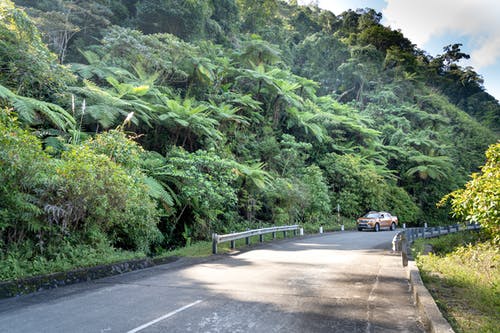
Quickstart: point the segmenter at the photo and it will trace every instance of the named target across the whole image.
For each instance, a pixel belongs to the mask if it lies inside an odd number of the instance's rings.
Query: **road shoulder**
[[[418,267],[413,260],[410,260],[406,268],[407,274],[420,316],[427,330],[432,333],[454,333],[453,329],[443,316],[430,293],[423,284]]]

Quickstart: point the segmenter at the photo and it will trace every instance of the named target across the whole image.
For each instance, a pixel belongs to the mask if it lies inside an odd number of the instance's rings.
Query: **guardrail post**
[[[456,227],[456,228],[457,233],[460,229],[460,226],[457,222]]]
[[[272,238],[273,240],[276,239],[276,232],[272,232]]]
[[[262,243],[264,240],[263,236],[264,237],[263,233],[262,235],[261,233],[259,236],[259,241]]]
[[[294,238],[297,234],[297,230],[295,229],[294,228],[293,232]]]
[[[250,245],[250,237],[245,237],[245,243],[247,246]]]
[[[437,227],[438,235],[441,235],[441,227],[439,226]]]
[[[235,249],[235,240],[231,240],[230,243],[230,247],[231,249]]]
[[[299,233],[300,236],[303,236],[304,234],[304,229],[302,228],[300,228]]]
[[[320,234],[324,233],[323,232],[323,226],[320,226],[319,231]]]
[[[402,257],[402,263],[404,267],[408,266],[408,253],[407,255],[408,249],[408,242],[406,236],[406,232],[402,232],[404,233],[401,233],[401,238],[400,242]]]
[[[217,235],[218,234],[214,233],[212,235],[212,252],[213,254],[217,254]]]
[[[285,231],[287,230],[283,231],[283,234],[284,238],[287,238],[287,231]]]
[[[422,229],[422,238],[425,238],[426,227],[425,227],[423,228]]]
[[[402,234],[400,233],[399,233],[395,235],[392,242],[392,250],[393,252],[397,252],[401,251]]]

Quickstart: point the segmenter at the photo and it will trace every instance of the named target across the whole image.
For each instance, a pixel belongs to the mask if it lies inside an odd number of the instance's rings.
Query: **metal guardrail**
[[[397,234],[394,237],[392,242],[393,246],[393,251],[401,252],[402,256],[403,266],[408,266],[408,249],[409,245],[414,241],[419,238],[428,238],[437,237],[457,232],[461,230],[476,230],[480,229],[480,224],[466,224],[465,229],[461,228],[461,224],[456,224],[443,227],[440,226],[434,227],[405,228]]]
[[[264,241],[264,235],[271,233],[274,240],[277,232],[283,232],[284,237],[286,237],[288,231],[293,231],[294,236],[296,236],[298,230],[302,228],[298,225],[292,225],[290,226],[281,226],[266,228],[257,229],[241,232],[222,235],[212,234],[212,250],[213,254],[217,254],[217,244],[230,241],[231,243],[231,249],[235,249],[235,242],[236,240],[245,238],[246,245],[250,245],[250,237],[254,236],[259,235],[259,241],[262,242]],[[301,230],[301,235],[303,232]]]

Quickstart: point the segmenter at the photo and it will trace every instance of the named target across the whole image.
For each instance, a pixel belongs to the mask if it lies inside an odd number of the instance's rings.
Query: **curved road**
[[[408,332],[423,332],[409,289],[400,257],[390,253],[391,241],[396,232],[346,232],[291,239],[266,244],[238,254],[216,256],[200,260],[182,260],[169,264],[113,277],[0,301],[0,332],[111,332],[140,333],[163,332]]]

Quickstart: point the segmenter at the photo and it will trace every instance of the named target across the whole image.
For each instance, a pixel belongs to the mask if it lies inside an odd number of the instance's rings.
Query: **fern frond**
[[[164,185],[154,178],[147,176],[144,178],[144,182],[148,189],[148,194],[153,198],[157,199],[161,201],[165,204],[171,207],[174,205],[174,201],[172,197],[165,189]]]
[[[102,127],[106,129],[110,128],[119,124],[118,118],[122,115],[126,115],[127,113],[121,109],[111,105],[101,104],[92,105],[87,107],[86,111],[89,117],[91,117],[95,121],[99,123]]]
[[[40,116],[45,118],[52,124],[63,131],[74,127],[76,123],[72,115],[61,107],[55,104],[42,101],[33,98],[21,96],[14,93],[4,86],[0,85],[0,98],[4,99],[13,106],[19,117],[23,121],[32,125],[39,115]]]

